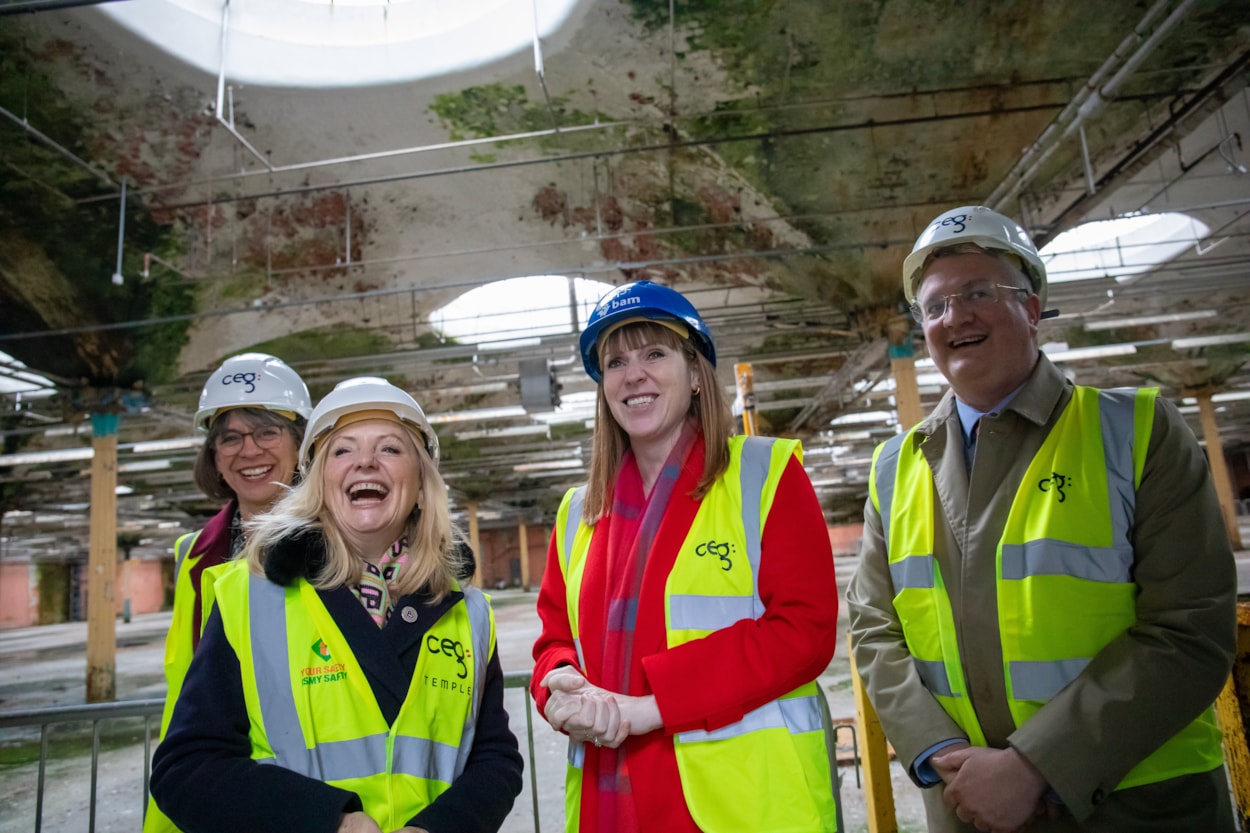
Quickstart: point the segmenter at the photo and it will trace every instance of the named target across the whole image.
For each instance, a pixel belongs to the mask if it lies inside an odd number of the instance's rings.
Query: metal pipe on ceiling
[[[1244,89],[1244,81],[1241,77],[1250,67],[1250,50],[1227,66],[1209,83],[1178,107],[1172,108],[1167,119],[1131,148],[1122,159],[1100,178],[1095,195],[1083,194],[1058,213],[1048,230],[1043,234],[1034,234],[1034,242],[1041,246],[1058,234],[1074,226],[1092,210],[1092,201],[1099,200],[1118,183],[1133,176],[1171,146],[1164,141],[1194,121],[1204,119],[1213,111],[1222,106],[1229,98],[1226,87],[1232,84]]]
[[[985,201],[987,205],[998,210],[1027,185],[1066,139],[1101,111],[1109,100],[1114,98],[1119,87],[1156,48],[1166,34],[1188,14],[1197,0],[1184,0],[1151,35],[1146,35],[1154,21],[1169,4],[1169,0],[1158,0],[1147,12],[1135,29],[1122,42],[1032,146],[1027,149],[1012,169]],[[1104,86],[1101,81],[1122,59],[1124,64]],[[1122,54],[1139,42],[1139,46],[1124,60]]]
[[[951,121],[1055,110],[1058,104],[1030,104],[1007,108],[994,107],[982,110],[894,119],[870,119],[844,124],[774,130],[731,136],[675,140],[632,147],[599,149],[558,155],[457,166],[278,189],[195,201],[169,204],[162,207],[172,210],[275,197],[302,195],[345,188],[370,186],[464,174],[481,173],[543,165],[555,165],[606,157],[708,147],[735,143],[831,134],[895,127],[906,127]],[[225,180],[295,171],[309,167],[343,163],[436,149],[516,140],[555,134],[556,129],[412,148],[320,162],[283,166],[274,166],[263,171],[254,171],[222,176],[213,181],[153,186],[137,191],[142,196],[178,188],[186,189],[198,185],[219,185]],[[630,123],[618,122],[559,128],[560,134]],[[85,203],[116,196],[108,195],[81,200]]]
[[[221,13],[220,66],[218,77],[216,105],[214,115],[217,121],[255,158],[271,173],[275,168],[265,155],[260,153],[234,126],[233,86],[229,88],[229,101],[227,106],[226,63],[228,46],[229,14],[230,0],[224,0]],[[224,115],[228,105],[229,119]]]
[[[87,171],[110,187],[117,187],[115,183],[105,174],[30,124],[26,117],[19,117],[0,105],[0,114],[15,123],[27,133],[43,144]]]

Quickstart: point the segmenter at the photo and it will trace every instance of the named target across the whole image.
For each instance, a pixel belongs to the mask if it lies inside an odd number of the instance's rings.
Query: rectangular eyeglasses
[[[251,436],[257,448],[270,449],[275,447],[281,442],[284,430],[281,426],[267,426],[248,432],[227,431],[216,439],[216,450],[224,456],[236,456],[242,449],[246,438]]]
[[[952,301],[957,301],[968,310],[988,307],[1001,300],[1003,291],[1027,293],[1031,291],[1020,287],[984,281],[970,284],[958,293],[940,294],[923,299],[910,307],[916,320],[935,321],[944,316]]]

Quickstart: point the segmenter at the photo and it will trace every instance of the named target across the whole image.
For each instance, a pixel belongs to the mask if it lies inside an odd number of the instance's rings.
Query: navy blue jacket
[[[190,666],[166,735],[155,753],[150,788],[157,805],[186,833],[237,833],[241,831],[291,831],[295,833],[335,833],[344,813],[362,809],[358,795],[276,766],[253,762],[239,661],[225,634],[219,612],[214,610]],[[473,746],[464,771],[444,793],[407,823],[437,833],[493,833],[500,828],[522,787],[522,760],[503,705],[503,676],[497,653],[490,657]],[[341,587],[318,593],[360,663],[387,724],[395,721],[410,685],[426,630],[463,596],[457,591],[433,606],[419,593],[401,597],[387,625],[380,629],[348,588]],[[408,623],[397,612],[410,605],[419,612],[415,622]]]

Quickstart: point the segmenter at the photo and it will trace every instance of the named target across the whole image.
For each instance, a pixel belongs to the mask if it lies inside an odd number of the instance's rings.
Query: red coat
[[[762,533],[759,592],[766,609],[760,620],[743,620],[701,639],[669,649],[665,643],[664,586],[699,505],[689,497],[705,464],[702,442],[698,440],[686,461],[650,554],[642,581],[635,630],[631,696],[654,694],[664,723],[663,730],[626,740],[630,777],[641,829],[681,833],[699,833],[683,799],[671,734],[696,729],[713,730],[737,721],[747,713],[815,678],[827,668],[835,649],[838,606],[834,565],[827,529],[814,489],[800,463],[792,457],[782,477]],[[605,571],[609,515],[596,524],[581,589],[580,635],[587,668],[581,669],[574,649],[566,601],[566,590],[553,535],[537,606],[543,629],[535,646],[532,691],[541,712],[550,692],[538,684],[549,671],[564,663],[579,668],[593,684],[600,681],[602,635],[605,627],[610,576]],[[598,754],[594,747],[586,746],[581,833],[593,831]]]

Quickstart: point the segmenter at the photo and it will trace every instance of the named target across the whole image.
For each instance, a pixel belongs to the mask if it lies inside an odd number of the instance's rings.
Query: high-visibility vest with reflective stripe
[[[239,657],[254,760],[280,766],[359,794],[365,811],[385,830],[399,829],[449,787],[462,772],[472,747],[487,665],[495,644],[495,624],[487,598],[476,587],[463,586],[464,598],[447,610],[426,632],[407,696],[394,723],[388,726],[360,665],[313,586],[303,580],[284,588],[248,571],[247,563],[238,562],[216,576],[213,590],[227,636]]]
[[[1023,724],[1078,675],[1102,648],[1136,623],[1136,589],[1132,573],[1134,554],[1131,539],[1135,501],[1151,433],[1157,389],[1103,391],[1079,386],[1028,467],[1013,502],[996,551],[996,597],[1008,704],[1016,726]],[[951,607],[934,554],[934,484],[932,472],[919,447],[919,436],[914,429],[881,445],[875,453],[869,493],[882,519],[895,595],[894,604],[921,680],[976,746],[987,744],[968,697]],[[1221,764],[1220,734],[1211,708],[1131,770],[1116,788],[1120,789],[1210,770]]]
[[[831,771],[821,722],[818,685],[814,680],[745,715],[741,720],[713,731],[691,731],[674,735],[675,754],[687,807],[699,828],[710,833],[832,831],[837,823]],[[703,499],[665,584],[666,639],[670,647],[696,640],[743,619],[757,619],[765,612],[758,590],[761,531],[771,509],[777,486],[791,456],[802,457],[798,441],[737,437],[730,439],[730,465]],[[570,623],[580,660],[582,656],[578,623],[580,590],[594,529],[582,523],[583,487],[566,493],[556,520],[557,550],[565,580]],[[566,790],[566,830],[578,831],[584,744],[570,742],[569,768]]]
[[[167,690],[160,728],[160,739],[164,737],[179,693],[193,654],[193,627],[202,630],[202,623],[192,624],[195,591],[190,579],[190,572],[202,557],[187,558],[203,530],[198,530],[181,536],[175,541],[174,594],[173,614],[165,642],[164,669],[167,685]],[[143,824],[143,833],[177,833],[177,827],[162,813],[150,796]]]

